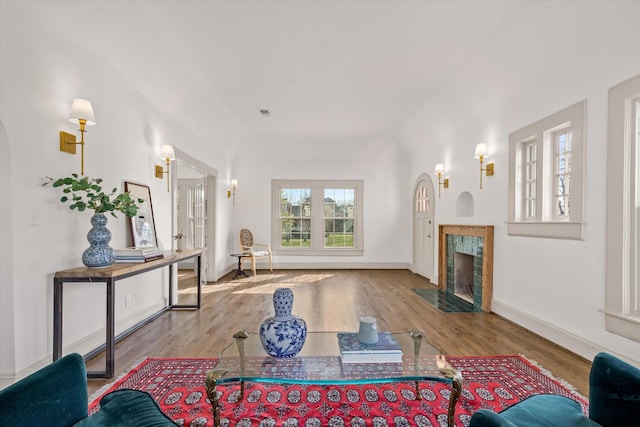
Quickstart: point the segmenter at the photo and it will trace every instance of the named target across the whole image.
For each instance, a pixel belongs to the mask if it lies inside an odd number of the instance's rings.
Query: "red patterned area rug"
[[[288,385],[245,383],[245,398],[239,401],[239,385],[227,385],[218,387],[220,397],[222,426],[260,427],[275,426],[291,427],[344,426],[446,426],[447,407],[450,395],[450,386],[440,382],[425,381],[420,383],[420,399],[416,399],[415,383],[334,386]],[[542,368],[522,356],[492,356],[488,357],[447,357],[448,362],[462,372],[464,383],[462,395],[456,407],[456,426],[467,426],[471,416],[479,407],[499,411],[531,395],[548,393],[566,396],[580,402],[586,414],[588,407],[587,399],[576,392],[568,383],[554,378]],[[89,414],[99,411],[99,400],[105,394],[118,389],[129,388],[149,392],[167,415],[180,425],[192,427],[213,426],[212,411],[204,386],[205,372],[216,365],[216,359],[148,359],[144,360],[105,390],[98,392],[89,407]]]

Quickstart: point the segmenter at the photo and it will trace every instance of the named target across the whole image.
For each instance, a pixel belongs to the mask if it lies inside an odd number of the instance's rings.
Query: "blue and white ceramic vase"
[[[260,336],[263,347],[268,354],[275,357],[284,358],[294,357],[302,348],[306,339],[307,333],[307,329],[306,322],[300,317],[291,314],[293,302],[293,291],[289,288],[277,288],[273,295],[273,301],[275,312],[275,316],[269,317],[261,324],[260,331]]]
[[[107,267],[112,265],[115,260],[115,254],[113,249],[108,245],[112,236],[110,231],[106,228],[107,220],[106,216],[102,213],[97,213],[90,219],[93,226],[86,236],[91,246],[85,250],[82,255],[82,260],[85,266],[93,268]]]

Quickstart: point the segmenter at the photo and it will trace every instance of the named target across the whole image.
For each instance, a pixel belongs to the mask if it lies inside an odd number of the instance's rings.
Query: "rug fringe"
[[[565,380],[557,377],[551,371],[544,367],[539,363],[535,360],[530,358],[523,354],[519,354],[517,355],[528,361],[531,365],[536,367],[542,374],[564,386],[566,389],[574,395],[588,402],[589,400],[586,396],[582,395],[572,384]]]
[[[105,392],[117,382],[129,374],[129,372],[136,368],[149,358],[148,357],[144,357],[137,360],[127,369],[121,374],[110,382],[106,384],[101,387],[90,396],[88,400],[89,402],[89,407],[93,406],[94,401],[101,397]]]

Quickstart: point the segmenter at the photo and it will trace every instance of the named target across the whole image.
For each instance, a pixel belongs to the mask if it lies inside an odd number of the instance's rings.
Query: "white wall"
[[[408,161],[397,141],[391,138],[380,137],[367,140],[303,140],[282,138],[278,140],[252,140],[240,147],[234,167],[239,182],[234,213],[234,229],[229,239],[230,248],[235,251],[239,250],[238,233],[241,228],[251,228],[255,242],[270,243],[271,235],[271,179],[339,179],[364,181],[364,254],[360,256],[337,257],[327,256],[278,256],[274,258],[274,266],[291,268],[334,267],[340,268],[355,267],[384,267],[407,268],[410,257],[411,241],[409,232],[411,192],[403,186],[408,179],[407,171]]]
[[[636,38],[640,2],[522,2],[484,42],[495,47],[487,55],[467,57],[466,66],[426,100],[424,107],[405,123],[396,139],[390,136],[345,141],[337,139],[306,140],[290,138],[243,140],[237,124],[207,85],[201,85],[202,93],[180,93],[178,87],[158,81],[154,67],[163,67],[178,78],[201,78],[202,70],[192,70],[187,58],[161,58],[153,48],[139,49],[139,40],[120,40],[117,26],[139,24],[125,11],[78,1],[62,12],[68,20],[50,18],[57,2],[2,2],[0,47],[0,179],[0,379],[18,375],[50,360],[52,340],[52,273],[79,265],[90,215],[70,212],[53,189],[40,186],[44,175],[60,177],[79,170],[79,157],[58,152],[58,131],[77,132],[67,119],[72,98],[87,97],[94,105],[97,125],[87,130],[86,173],[122,190],[125,179],[150,185],[160,244],[171,246],[170,201],[164,183],[153,176],[161,145],[168,142],[219,171],[216,259],[221,273],[235,264],[228,254],[238,249],[238,228],[251,227],[257,241],[270,239],[270,179],[364,179],[365,254],[359,257],[276,257],[275,265],[408,265],[411,260],[411,230],[412,188],[421,172],[432,176],[435,163],[444,162],[451,185],[437,201],[436,223],[495,224],[494,310],[588,357],[595,349],[604,348],[639,361],[640,344],[604,332],[604,272],[606,117],[607,88],[640,72]],[[508,133],[585,98],[588,102],[586,204],[587,222],[584,242],[506,236]],[[104,322],[103,286],[71,285],[65,288],[65,345],[83,352],[101,339]],[[130,308],[116,300],[119,331],[164,301],[155,281],[167,279],[164,272],[120,284],[135,300]],[[485,189],[478,190],[478,164],[472,152],[477,142],[487,142],[497,175],[485,179]],[[455,218],[456,196],[466,190],[475,196],[475,218]],[[86,13],[100,14],[106,27],[91,34],[78,30]],[[114,247],[126,245],[126,220],[110,219]],[[206,101],[199,117],[180,117],[181,107],[193,99]],[[240,180],[235,208],[226,197],[226,184],[231,177]],[[108,53],[117,45],[136,64],[114,64]],[[149,75],[143,85],[133,86],[131,75]],[[197,124],[214,122],[205,135]]]
[[[451,186],[438,201],[436,223],[470,223],[495,225],[494,311],[588,358],[598,349],[606,349],[640,362],[640,344],[606,332],[603,313],[605,293],[605,211],[607,122],[607,92],[610,87],[640,72],[640,58],[637,54],[637,18],[640,14],[640,2],[611,5],[593,2],[586,7],[578,2],[534,2],[523,5],[486,43],[495,47],[488,56],[469,58],[464,71],[451,77],[450,81],[417,115],[407,122],[401,133],[403,144],[412,152],[408,185],[412,185],[420,172],[432,173],[436,163],[444,161]],[[587,98],[586,165],[586,228],[584,241],[513,237],[507,236],[508,133]],[[495,177],[484,177],[483,190],[479,189],[479,163],[473,158],[474,148],[479,141],[489,143],[490,161],[495,161]],[[475,218],[456,218],[455,211],[457,196],[464,191],[470,191],[475,200]]]
[[[131,86],[123,74],[111,66],[108,57],[81,37],[62,30],[66,23],[47,20],[46,3],[3,2],[1,20],[0,116],[2,120],[0,139],[2,159],[1,190],[1,230],[3,235],[0,245],[2,314],[0,318],[0,379],[17,376],[51,360],[52,346],[52,284],[54,272],[81,265],[81,253],[88,245],[86,239],[91,212],[72,212],[59,201],[59,190],[41,186],[44,176],[63,177],[80,170],[80,157],[59,152],[58,134],[61,130],[78,134],[76,126],[68,121],[72,98],[88,98],[93,104],[97,125],[88,128],[86,135],[85,175],[104,179],[105,188],[124,191],[124,181],[132,181],[150,186],[159,245],[167,250],[172,246],[170,200],[165,181],[154,178],[154,165],[158,164],[161,144],[172,144],[215,168],[227,169],[228,160],[223,148],[238,136],[229,121],[219,123],[218,133],[201,135],[182,124],[179,119]],[[104,341],[105,286],[100,284],[67,284],[64,289],[64,351],[86,352]],[[121,331],[164,304],[167,292],[157,284],[167,282],[167,271],[157,271],[118,283],[116,306],[117,331]],[[117,219],[110,217],[108,226],[113,235],[111,247],[124,247],[128,242],[126,219],[121,216]],[[218,217],[218,226],[223,233],[229,226],[229,209],[224,204]],[[124,307],[124,294],[132,294],[132,306]]]

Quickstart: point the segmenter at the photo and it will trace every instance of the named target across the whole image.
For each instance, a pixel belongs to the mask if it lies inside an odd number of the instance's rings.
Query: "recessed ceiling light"
[[[269,110],[267,109],[260,109],[260,114],[264,117],[269,117],[271,115]]]

